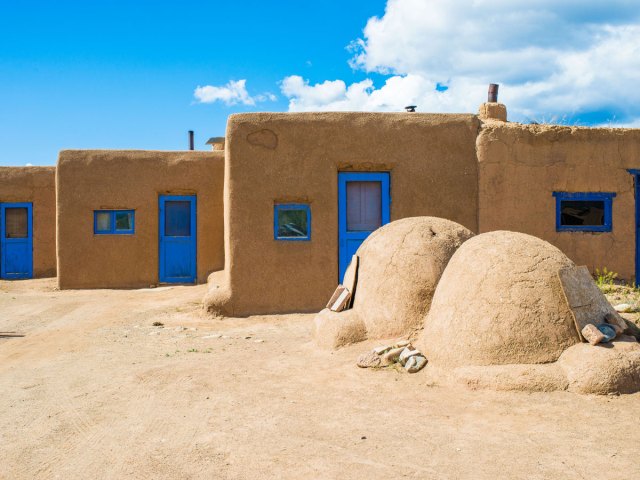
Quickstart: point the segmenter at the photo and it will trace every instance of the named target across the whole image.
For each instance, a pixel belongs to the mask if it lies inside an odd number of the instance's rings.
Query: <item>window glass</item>
[[[347,211],[347,231],[374,231],[382,225],[382,189],[381,182],[377,181],[350,181],[346,183]]]
[[[579,200],[561,200],[561,225],[574,226],[601,226],[605,225],[605,200],[591,200],[587,201]]]
[[[191,201],[166,201],[164,205],[165,207],[165,236],[191,236]]]
[[[96,212],[96,231],[101,232],[107,232],[111,230],[111,212]]]
[[[299,208],[279,207],[277,210],[277,238],[306,238],[309,236],[308,223],[308,214],[306,208]]]
[[[127,230],[129,231],[133,229],[133,212],[121,212],[115,211],[115,230]]]
[[[5,208],[5,238],[28,238],[28,209],[24,207],[17,207],[15,208]]]

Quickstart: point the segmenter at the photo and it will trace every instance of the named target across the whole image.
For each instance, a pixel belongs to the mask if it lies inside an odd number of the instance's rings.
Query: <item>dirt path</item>
[[[480,392],[430,386],[422,374],[410,375],[392,370],[375,371],[356,369],[354,359],[371,344],[355,346],[332,353],[317,350],[310,341],[311,315],[297,315],[211,320],[198,309],[204,286],[130,291],[55,291],[52,280],[0,283],[0,332],[17,332],[25,337],[0,338],[0,477],[8,479],[56,478],[253,479],[358,479],[362,478],[513,479],[640,479],[640,396],[592,397],[564,393],[540,394]],[[164,322],[165,328],[151,327],[153,321]]]

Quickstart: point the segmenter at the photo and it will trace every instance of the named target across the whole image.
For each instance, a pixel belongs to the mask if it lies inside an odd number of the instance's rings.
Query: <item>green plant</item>
[[[610,293],[613,289],[614,283],[618,276],[617,273],[609,270],[605,267],[601,270],[596,267],[595,274],[595,281],[597,285],[604,293]]]

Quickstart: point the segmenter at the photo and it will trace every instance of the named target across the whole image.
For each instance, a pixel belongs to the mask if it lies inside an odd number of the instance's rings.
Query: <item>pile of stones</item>
[[[427,360],[421,352],[413,347],[409,341],[405,340],[390,345],[377,347],[370,351],[362,354],[358,359],[357,366],[361,368],[378,368],[390,366],[394,364],[400,364],[409,373],[415,373],[421,370],[427,364]]]

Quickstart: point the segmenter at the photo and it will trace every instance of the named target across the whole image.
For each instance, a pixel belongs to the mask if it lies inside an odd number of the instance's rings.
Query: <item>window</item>
[[[280,204],[274,206],[274,238],[277,240],[291,240],[306,241],[310,240],[311,234],[311,215],[309,205],[297,204]]]
[[[5,238],[28,238],[28,209],[24,207],[17,207],[13,208],[5,208]]]
[[[94,234],[134,234],[134,210],[96,210],[94,213]]]
[[[577,193],[561,192],[554,192],[553,194],[556,199],[556,231],[563,231],[611,232],[612,228],[612,201],[616,194],[608,192]]]

